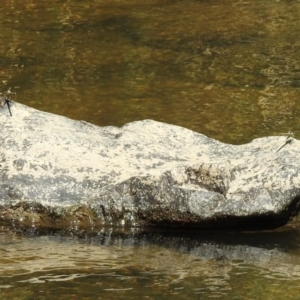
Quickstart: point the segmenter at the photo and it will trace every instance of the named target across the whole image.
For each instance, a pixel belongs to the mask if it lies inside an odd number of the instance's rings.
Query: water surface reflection
[[[299,243],[300,233],[296,230],[286,230],[284,231],[253,233],[219,233],[215,232],[201,233],[165,233],[155,232],[126,235],[115,234],[104,231],[82,237],[69,236],[64,234],[47,235],[27,237],[4,233],[0,235],[1,267],[0,278],[0,294],[2,299],[12,295],[19,299],[54,299],[62,299],[67,295],[74,295],[74,299],[103,299],[108,297],[114,299],[158,299],[166,299],[171,296],[175,299],[198,299],[200,293],[203,300],[212,297],[227,299],[241,298],[261,299],[261,297],[273,299],[294,299],[299,290],[300,276]]]

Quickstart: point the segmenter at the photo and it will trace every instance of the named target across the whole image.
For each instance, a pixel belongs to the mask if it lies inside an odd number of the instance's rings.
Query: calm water
[[[214,232],[190,233],[144,233],[127,235],[115,234],[103,230],[93,234],[77,237],[63,234],[62,232],[45,236],[30,235],[22,236],[6,232],[0,234],[1,269],[0,274],[0,299],[85,299],[171,299],[209,299],[213,298],[226,299],[299,299],[300,287],[300,268],[299,231],[290,229],[285,231],[253,233],[218,233]]]
[[[17,94],[15,100],[39,109],[94,123],[102,126],[111,125],[120,126],[131,121],[149,118],[183,126],[223,141],[237,144],[247,142],[256,137],[294,131],[299,139],[300,119],[300,1],[271,0],[259,1],[223,0],[93,0],[1,0],[0,7],[0,89],[4,91],[10,86]],[[0,236],[0,299],[171,299],[295,299],[300,298],[300,232],[297,228],[265,233],[225,233],[164,234],[160,233],[119,235],[106,231],[100,231],[87,236],[73,236],[68,233],[14,233],[3,226]]]

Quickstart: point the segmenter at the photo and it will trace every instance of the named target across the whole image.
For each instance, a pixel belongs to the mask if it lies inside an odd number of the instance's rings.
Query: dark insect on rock
[[[4,107],[5,103],[7,105],[10,115],[11,117],[12,115],[10,107],[10,103],[11,99],[10,100],[9,95],[14,95],[17,93],[11,92],[10,88],[4,93],[3,97],[0,97],[0,106],[3,107]]]

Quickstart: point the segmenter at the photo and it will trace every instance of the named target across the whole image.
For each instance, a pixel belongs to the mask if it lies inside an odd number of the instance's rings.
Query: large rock
[[[300,192],[300,176],[299,172],[300,152],[300,142],[295,139],[277,151],[286,141],[286,137],[282,136],[267,137],[254,140],[248,144],[236,146],[222,143],[195,132],[173,125],[147,120],[129,123],[121,128],[113,127],[100,127],[81,121],[75,121],[64,117],[42,112],[12,101],[11,105],[12,117],[5,106],[0,112],[1,131],[0,140],[0,202],[2,219],[38,226],[92,226],[96,225],[115,226],[177,225],[196,226],[250,226],[275,227],[285,224],[291,216],[298,212]]]

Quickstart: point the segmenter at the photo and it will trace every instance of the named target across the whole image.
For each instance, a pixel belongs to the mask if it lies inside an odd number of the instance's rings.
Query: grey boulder
[[[11,102],[12,117],[5,106],[0,112],[1,133],[0,140],[0,217],[5,221],[35,226],[55,226],[59,227],[72,226],[119,226],[123,227],[168,226],[177,226],[253,228],[258,227],[266,228],[280,226],[286,223],[290,218],[298,213],[300,192],[300,176],[299,172],[300,142],[294,138],[287,141],[293,141],[285,145],[287,137],[283,136],[263,137],[243,145],[232,145],[223,143],[187,129],[177,126],[149,120],[138,121],[127,124],[120,128],[110,126],[106,127],[99,127],[83,121],[76,121],[60,116],[40,111],[15,102]]]

